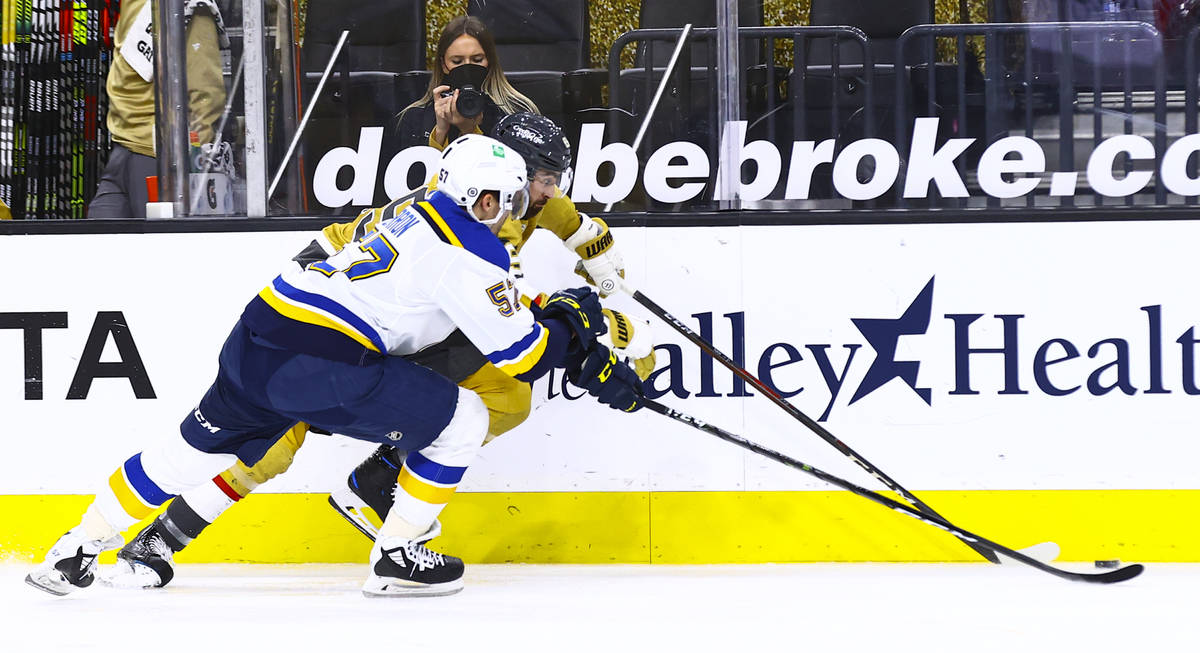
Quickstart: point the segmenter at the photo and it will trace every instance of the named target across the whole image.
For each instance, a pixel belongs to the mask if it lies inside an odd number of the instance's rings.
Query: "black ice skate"
[[[76,527],[65,534],[56,542],[47,554],[44,562],[25,577],[27,584],[57,596],[62,596],[78,589],[90,586],[95,579],[96,557],[102,552],[120,547],[124,540],[119,533],[106,540],[89,539],[82,527]]]
[[[436,522],[425,534],[411,540],[394,536],[377,539],[370,555],[370,574],[363,587],[363,594],[368,597],[397,597],[440,596],[458,593],[463,587],[464,564],[461,559],[436,552],[425,547],[424,543],[441,532]]]
[[[160,523],[156,519],[119,551],[117,563],[110,569],[103,570],[100,575],[101,582],[107,586],[136,589],[163,587],[173,579],[174,573],[173,551],[159,532]]]
[[[373,452],[370,457],[358,465],[347,479],[347,487],[333,492],[327,500],[334,509],[368,538],[374,541],[381,525],[393,505],[395,487],[405,454],[392,446],[382,445]]]

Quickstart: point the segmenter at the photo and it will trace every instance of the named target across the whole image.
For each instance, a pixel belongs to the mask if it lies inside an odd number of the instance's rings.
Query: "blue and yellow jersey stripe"
[[[414,203],[411,208],[419,214],[428,224],[436,236],[449,245],[462,248],[505,271],[509,269],[509,256],[501,241],[491,231],[488,227],[470,217],[465,210],[443,193],[435,191],[429,194],[426,200]]]
[[[435,235],[444,242],[453,246],[462,248],[463,244],[459,238],[434,206],[429,201],[422,201],[413,204],[412,208],[428,223]]]
[[[382,339],[376,331],[356,314],[330,298],[298,289],[285,282],[281,277],[276,277],[273,282],[259,293],[259,297],[281,315],[296,321],[327,328],[347,336],[371,351],[382,353],[387,351]]]
[[[534,322],[533,329],[524,337],[509,347],[486,355],[489,361],[498,368],[511,376],[516,377],[530,371],[541,362],[545,354],[550,333],[541,323]]]
[[[330,298],[297,289],[278,277],[248,303],[242,314],[242,320],[256,335],[281,347],[331,360],[360,365],[370,359],[376,359],[386,355],[387,349],[378,332],[358,315]]]

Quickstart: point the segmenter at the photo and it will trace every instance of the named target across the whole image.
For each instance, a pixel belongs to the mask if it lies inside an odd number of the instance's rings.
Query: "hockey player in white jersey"
[[[596,339],[604,323],[598,297],[586,288],[554,294],[541,310],[518,303],[506,251],[495,234],[508,216],[522,214],[528,197],[525,163],[515,151],[488,137],[468,134],[444,150],[437,192],[383,222],[374,233],[326,260],[282,274],[250,301],[222,348],[217,379],[175,436],[128,459],[109,479],[76,527],[64,534],[26,581],[53,594],[65,594],[93,582],[96,554],[121,546],[120,532],[140,520],[172,496],[206,482],[237,459],[250,466],[299,421],[336,433],[410,451],[399,474],[395,498],[370,555],[370,573],[362,591],[371,596],[448,594],[462,588],[463,561],[428,550],[423,544],[436,534],[436,516],[448,502],[487,433],[488,414],[477,395],[402,357],[442,340],[458,327],[496,367],[521,380],[533,380],[553,367],[565,367],[569,378],[607,405],[630,412],[641,407],[641,385],[636,375]]]
[[[624,287],[622,258],[605,223],[579,212],[563,190],[570,184],[571,148],[560,127],[542,115],[521,113],[508,116],[498,123],[492,137],[518,152],[527,164],[531,206],[521,220],[508,220],[497,234],[510,252],[510,266],[524,305],[544,303],[549,296],[523,285],[517,255],[536,228],[556,234],[579,258],[578,270],[605,295],[605,288]],[[100,581],[123,588],[165,587],[174,577],[173,556],[185,548],[226,510],[268,480],[286,471],[306,438],[308,425],[300,422],[274,444],[257,463],[249,467],[239,461],[203,485],[173,499],[164,511],[118,552],[116,564],[101,571]],[[444,341],[406,357],[477,393],[490,413],[486,442],[518,426],[531,413],[530,385],[506,374],[494,365],[458,330]],[[403,467],[405,452],[383,444],[349,474],[346,484],[332,493],[328,503],[373,542],[392,504],[397,477]],[[353,221],[329,225],[293,261],[302,268],[327,258],[353,242],[367,239],[380,223],[436,191],[436,173],[428,185],[382,207],[365,210]],[[655,368],[650,324],[605,308],[608,332],[601,335],[601,341],[629,360],[642,380]]]

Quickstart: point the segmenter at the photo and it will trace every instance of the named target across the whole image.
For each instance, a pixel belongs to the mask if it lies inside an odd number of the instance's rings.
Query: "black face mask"
[[[445,77],[443,83],[449,86],[451,94],[454,90],[460,91],[456,106],[458,113],[467,118],[473,118],[481,114],[485,105],[484,95],[481,90],[488,68],[475,64],[464,64],[452,69]]]

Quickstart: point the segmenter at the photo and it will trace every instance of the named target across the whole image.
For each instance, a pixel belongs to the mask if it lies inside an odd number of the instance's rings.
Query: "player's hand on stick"
[[[590,350],[600,334],[605,333],[607,329],[599,297],[591,288],[582,287],[559,291],[550,296],[542,308],[542,318],[558,318],[567,323],[573,331],[575,345],[571,350],[584,353]]]
[[[608,226],[603,220],[592,218],[580,212],[581,227],[565,241],[565,245],[576,252],[581,259],[576,266],[576,272],[598,288],[602,298],[619,291],[629,293],[628,287],[624,281],[624,266],[621,254],[614,246],[613,238]]]
[[[643,406],[643,391],[641,381],[632,369],[618,360],[613,352],[597,342],[590,350],[578,368],[567,369],[568,378],[574,385],[584,389],[601,403],[626,412],[635,412]]]
[[[615,350],[617,354],[631,361],[633,368],[639,379],[646,380],[656,367],[655,355],[653,345],[653,333],[649,322],[606,308],[603,312],[609,331],[598,339],[601,343]]]

